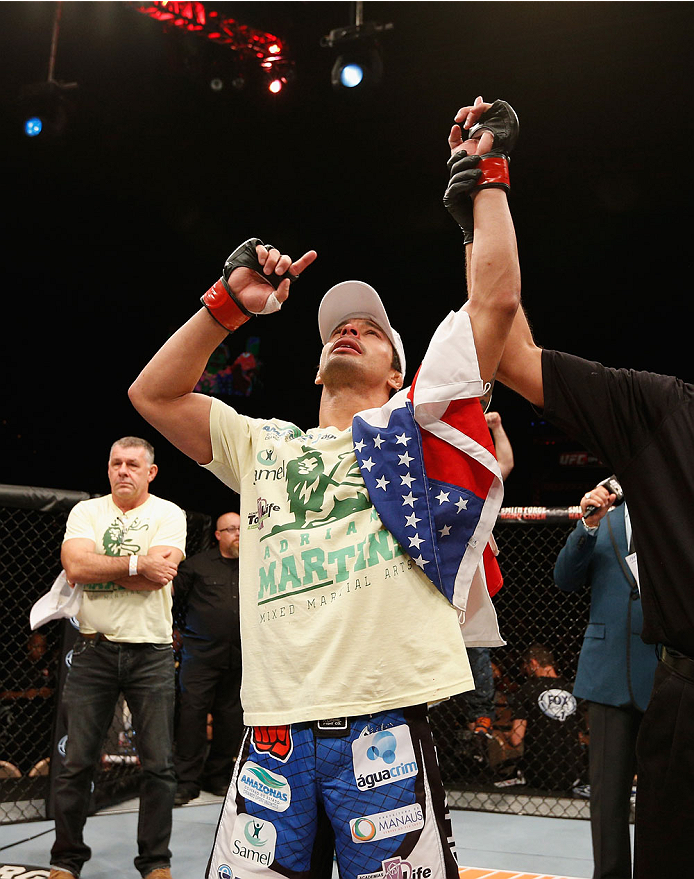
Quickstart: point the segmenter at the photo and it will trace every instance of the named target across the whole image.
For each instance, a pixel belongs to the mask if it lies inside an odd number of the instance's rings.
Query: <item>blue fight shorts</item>
[[[317,802],[321,802],[333,828],[340,879],[458,879],[450,820],[424,705],[376,714],[275,727],[247,728],[222,811],[207,872],[207,879],[249,879],[254,876],[309,877],[317,820]]]

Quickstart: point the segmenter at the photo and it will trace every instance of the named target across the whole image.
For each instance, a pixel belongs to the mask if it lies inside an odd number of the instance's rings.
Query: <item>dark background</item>
[[[525,302],[539,343],[613,364],[691,377],[692,147],[693,90],[692,3],[365,2],[364,19],[395,24],[381,44],[385,70],[381,87],[370,95],[336,94],[329,86],[334,53],[318,44],[322,34],[353,19],[350,3],[208,3],[208,7],[281,37],[296,62],[297,80],[277,97],[256,90],[211,92],[209,75],[230,60],[229,50],[165,30],[126,3],[64,3],[55,74],[58,80],[79,82],[74,118],[60,142],[41,144],[22,137],[14,101],[22,86],[46,79],[55,3],[0,3],[0,77],[2,108],[3,385],[1,482],[105,492],[108,446],[118,436],[135,433],[154,441],[160,470],[154,491],[187,507],[214,514],[238,503],[223,486],[159,438],[129,406],[126,387],[169,334],[197,309],[199,297],[219,275],[227,253],[252,234],[297,255],[312,247],[320,254],[279,316],[255,319],[229,340],[232,358],[242,351],[250,334],[259,336],[263,387],[237,405],[242,412],[287,418],[307,428],[317,421],[318,391],[312,384],[319,348],[315,310],[325,289],[340,280],[360,277],[379,288],[407,350],[411,376],[439,319],[462,301],[464,278],[461,236],[440,202],[447,179],[447,136],[455,111],[479,94],[512,102],[521,120],[521,136],[512,161],[512,209],[518,232]],[[608,473],[596,466],[559,466],[559,454],[579,449],[540,421],[528,404],[501,388],[494,397],[516,451],[516,468],[507,485],[507,505],[576,503],[580,492]]]

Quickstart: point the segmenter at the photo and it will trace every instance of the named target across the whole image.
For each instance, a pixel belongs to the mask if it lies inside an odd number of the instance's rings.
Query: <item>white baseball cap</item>
[[[352,280],[339,283],[328,290],[319,305],[318,320],[321,339],[324,345],[337,325],[351,318],[369,318],[379,325],[391,342],[399,357],[402,376],[406,371],[406,362],[403,344],[400,335],[391,325],[381,299],[375,289],[365,282]]]

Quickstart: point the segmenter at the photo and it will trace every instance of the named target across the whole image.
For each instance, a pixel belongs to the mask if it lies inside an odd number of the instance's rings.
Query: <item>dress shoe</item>
[[[199,789],[193,786],[184,784],[178,786],[175,794],[174,801],[174,806],[180,806],[185,804],[199,796]]]

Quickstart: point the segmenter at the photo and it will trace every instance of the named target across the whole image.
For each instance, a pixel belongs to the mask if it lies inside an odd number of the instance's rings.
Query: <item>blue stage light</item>
[[[39,135],[44,127],[42,121],[38,116],[33,116],[25,120],[24,125],[24,132],[27,137],[35,137]]]
[[[344,66],[340,73],[340,81],[343,86],[347,88],[353,88],[359,85],[362,81],[364,77],[364,71],[360,64],[350,63]]]
[[[333,87],[336,91],[351,92],[355,94],[360,94],[369,90],[380,83],[383,71],[383,64],[379,52],[372,46],[362,45],[350,47],[349,51],[345,50],[336,59],[331,72],[331,79]]]

